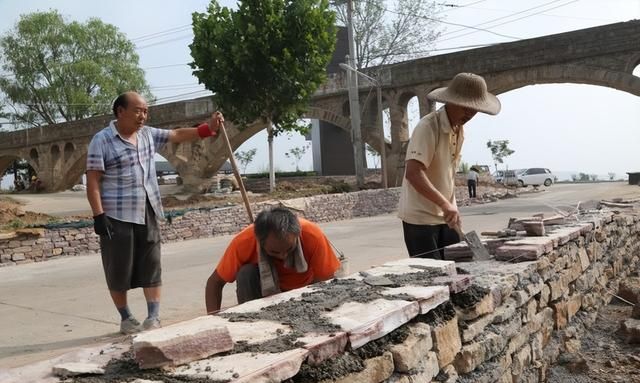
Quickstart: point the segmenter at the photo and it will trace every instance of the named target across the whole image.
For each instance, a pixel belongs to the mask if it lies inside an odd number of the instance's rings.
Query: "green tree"
[[[469,164],[466,162],[461,161],[458,167],[458,169],[457,171],[465,174],[469,172],[470,168]]]
[[[592,180],[590,181],[594,181],[594,182],[598,180],[598,175],[596,174],[593,174],[589,175],[589,178]]]
[[[299,167],[299,163],[303,157],[306,153],[308,148],[309,148],[309,145],[304,145],[300,147],[295,147],[290,149],[289,152],[285,153],[285,157],[289,158],[293,157],[295,160],[296,172],[300,171]]]
[[[509,140],[499,140],[493,141],[489,140],[487,143],[487,147],[490,149],[496,170],[497,171],[497,167],[498,163],[503,164],[505,158],[516,152],[508,147]]]
[[[194,40],[190,47],[193,60],[192,66],[194,75],[210,90],[217,105],[230,119],[243,125],[260,118],[268,122],[270,177],[270,190],[275,190],[275,178],[273,160],[273,138],[278,132],[295,130],[300,131],[298,120],[307,108],[311,96],[326,77],[326,67],[334,50],[336,37],[335,14],[329,8],[328,0],[253,0],[239,1],[237,10],[221,7],[216,0],[212,0],[206,13],[193,13]]]
[[[614,172],[609,172],[608,175],[610,181],[613,181],[615,179],[616,173]]]
[[[580,172],[578,176],[578,181],[582,182],[586,182],[590,180],[590,175],[582,172]]]
[[[80,119],[109,112],[112,101],[118,94],[128,90],[136,90],[151,100],[148,86],[145,80],[143,70],[139,67],[134,45],[114,26],[93,18],[84,23],[74,22],[67,23],[56,10],[47,12],[37,12],[21,16],[15,27],[0,38],[0,60],[4,75],[0,76],[0,88],[7,106],[5,110],[11,120],[21,127],[28,127]]]
[[[375,65],[382,65],[428,55],[428,50],[440,35],[437,29],[439,21],[438,14],[443,6],[436,2],[417,0],[398,0],[393,2],[393,9],[389,1],[382,0],[368,0],[364,1],[353,1],[353,18],[356,64],[357,68],[364,68]],[[337,18],[343,25],[347,25],[347,15],[346,0],[332,1],[337,12]]]
[[[243,174],[246,174],[246,170],[247,166],[251,163],[258,149],[254,148],[253,149],[246,151],[241,151],[237,152],[234,154],[236,159],[237,159],[241,166],[243,170],[242,171]]]

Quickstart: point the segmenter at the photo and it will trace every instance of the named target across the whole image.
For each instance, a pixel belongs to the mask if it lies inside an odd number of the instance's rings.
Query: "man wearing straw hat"
[[[461,221],[455,198],[455,175],[460,159],[460,153],[464,138],[464,124],[473,118],[477,112],[495,115],[499,113],[501,106],[500,102],[493,94],[489,93],[484,79],[480,76],[470,73],[458,73],[446,87],[435,89],[427,95],[428,99],[443,103],[443,107],[423,117],[416,126],[409,143],[405,160],[405,173],[402,184],[398,216],[402,221],[405,241],[410,257],[418,257],[440,259],[444,258],[444,247],[461,241],[454,227],[460,227]]]
[[[281,207],[276,207],[261,211],[256,218],[255,223],[250,225],[234,237],[206,284],[205,296],[207,312],[212,314],[221,308],[222,292],[224,284],[236,281],[236,290],[238,303],[242,303],[281,292],[306,286],[313,283],[330,279],[340,267],[340,262],[332,249],[329,241],[317,225],[296,215],[288,209]]]

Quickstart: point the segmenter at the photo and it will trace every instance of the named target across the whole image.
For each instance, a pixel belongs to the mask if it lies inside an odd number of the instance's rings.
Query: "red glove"
[[[198,133],[199,137],[203,139],[207,137],[216,136],[216,133],[211,131],[207,122],[200,124],[197,128]]]

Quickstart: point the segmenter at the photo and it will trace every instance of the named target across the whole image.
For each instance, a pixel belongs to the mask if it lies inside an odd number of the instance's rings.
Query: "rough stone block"
[[[513,376],[518,376],[522,374],[526,368],[530,365],[531,361],[531,347],[527,344],[518,351],[513,355],[512,360],[511,371]]]
[[[545,285],[541,291],[539,297],[538,307],[538,311],[540,311],[546,307],[548,306],[550,296],[550,292],[551,292],[549,287],[546,283]]]
[[[623,339],[627,343],[637,344],[640,343],[640,320],[631,318],[624,320],[620,323],[620,327],[618,333]]]
[[[395,366],[395,370],[399,372],[408,372],[418,367],[419,362],[424,359],[427,354],[431,349],[433,345],[430,326],[424,323],[418,322],[407,326],[409,333],[405,341],[400,344],[393,345],[389,350],[392,354]]]
[[[590,261],[587,252],[585,248],[581,248],[578,250],[578,254],[580,262],[581,270],[582,272],[586,271],[589,267],[590,265]]]
[[[476,303],[472,306],[467,308],[461,308],[456,306],[456,312],[459,319],[466,321],[472,320],[488,313],[492,313],[495,309],[494,294],[488,293],[483,297]]]
[[[233,341],[227,328],[223,326],[213,326],[207,320],[192,320],[136,335],[133,339],[133,347],[135,358],[141,368],[145,369],[179,365],[233,349]]]
[[[572,321],[571,320],[576,314],[580,309],[582,305],[582,295],[577,293],[573,295],[572,295],[567,302],[567,315],[568,321]]]
[[[566,301],[559,301],[551,304],[554,312],[554,318],[555,328],[559,330],[565,328],[567,324],[568,316],[568,310]]]
[[[383,382],[393,374],[394,365],[391,353],[385,352],[384,354],[378,357],[371,358],[364,361],[365,366],[364,370],[359,372],[350,374],[343,377],[331,380],[326,380],[320,382],[322,383],[350,383],[354,382],[369,383],[378,383]]]
[[[454,360],[456,355],[460,350],[462,346],[458,326],[457,319],[455,317],[444,323],[432,328],[432,337],[434,344],[434,349],[437,353],[439,366],[441,368],[449,364]]]
[[[635,277],[633,278],[629,278],[621,282],[618,289],[618,295],[624,299],[636,304],[640,303],[640,278]]]

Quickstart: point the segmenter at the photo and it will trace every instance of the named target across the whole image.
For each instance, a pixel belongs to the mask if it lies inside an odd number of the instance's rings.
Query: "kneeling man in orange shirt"
[[[316,282],[331,279],[340,266],[340,262],[333,251],[327,238],[317,225],[296,215],[286,208],[278,207],[262,211],[256,218],[255,223],[244,229],[232,239],[217,267],[208,279],[205,294],[207,312],[211,313],[220,309],[224,284],[236,281],[238,304],[281,292],[306,286]]]

